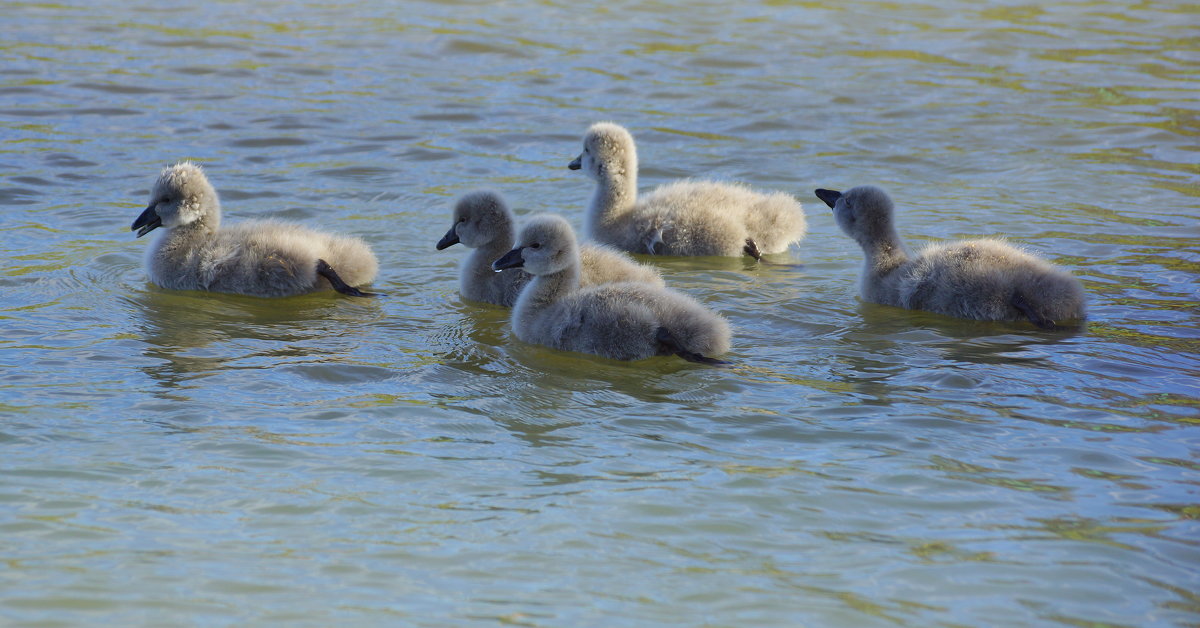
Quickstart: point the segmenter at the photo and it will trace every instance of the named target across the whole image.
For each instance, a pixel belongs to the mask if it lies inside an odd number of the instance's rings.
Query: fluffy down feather
[[[580,287],[578,246],[570,225],[559,216],[542,215],[531,218],[522,230],[515,248],[495,263],[499,268],[510,265],[524,267],[534,278],[522,292],[513,310],[512,323],[514,332],[520,340],[563,350],[584,352],[621,360],[634,360],[675,353],[690,358],[709,358],[729,351],[731,331],[726,320],[686,295],[666,288],[643,283],[623,282]]]
[[[331,283],[317,272],[318,260],[324,260],[347,285],[354,286],[370,283],[376,276],[379,264],[367,244],[360,239],[317,232],[299,225],[276,221],[251,221],[220,228],[221,212],[218,196],[198,165],[185,162],[164,169],[154,187],[149,206],[134,225],[140,236],[159,226],[165,227],[146,253],[146,267],[152,282],[166,289],[199,290],[271,297],[294,295],[331,288]]]
[[[818,190],[816,194],[832,208],[839,227],[860,244],[866,257],[859,282],[864,301],[930,311],[955,317],[980,320],[1029,320],[1043,327],[1059,322],[1084,319],[1085,315],[1084,291],[1080,282],[1067,271],[1019,248],[997,239],[977,239],[928,245],[914,256],[904,246],[893,224],[893,202],[884,191],[874,186],[859,186],[842,193],[830,190]]]
[[[807,233],[804,210],[796,199],[783,192],[760,193],[740,184],[684,180],[662,186],[639,199],[637,191],[638,163],[634,139],[626,129],[614,123],[602,122],[591,126],[583,139],[584,151],[569,165],[573,169],[582,169],[598,183],[588,209],[586,231],[591,238],[627,251],[663,255],[706,256],[740,256],[746,253],[747,240],[752,240],[762,254],[781,253]]]
[[[531,279],[531,275],[518,267],[496,272],[492,269],[492,263],[511,249],[515,238],[515,218],[500,194],[489,191],[476,191],[465,195],[458,200],[453,211],[453,225],[436,247],[441,250],[459,242],[474,250],[464,259],[460,267],[460,292],[466,299],[508,307],[515,303],[520,292]],[[611,247],[595,245],[583,245],[580,249],[582,268],[581,284],[588,285],[625,281],[630,281],[662,286],[663,280],[655,268],[634,262],[629,256]]]

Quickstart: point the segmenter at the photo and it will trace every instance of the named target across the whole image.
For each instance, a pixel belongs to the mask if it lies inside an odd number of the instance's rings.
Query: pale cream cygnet
[[[583,151],[568,167],[573,170],[583,169],[597,184],[587,211],[585,232],[592,239],[630,252],[682,256],[739,256],[746,254],[761,260],[762,255],[785,252],[792,243],[800,241],[807,231],[804,209],[795,198],[783,192],[759,193],[743,185],[699,180],[682,180],[662,186],[639,199],[637,187],[638,163],[634,138],[624,127],[610,122],[601,122],[590,127],[584,136]]]
[[[153,187],[149,205],[131,226],[138,238],[159,227],[164,229],[147,251],[146,266],[152,282],[163,288],[181,290],[199,290],[269,297],[290,296],[331,288],[350,296],[374,296],[353,287],[370,283],[376,276],[378,263],[368,245],[359,238],[325,234],[295,224],[277,221],[248,221],[226,227],[221,226],[221,209],[217,193],[197,164],[182,162],[164,169]]]

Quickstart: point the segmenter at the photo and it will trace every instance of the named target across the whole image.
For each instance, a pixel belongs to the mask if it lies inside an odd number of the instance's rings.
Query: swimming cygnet
[[[598,183],[587,212],[586,233],[591,238],[627,251],[657,255],[706,256],[739,256],[746,254],[760,260],[762,255],[784,252],[791,243],[800,241],[806,233],[806,221],[802,206],[795,198],[783,192],[759,193],[739,184],[684,180],[661,186],[639,200],[637,194],[638,164],[634,139],[626,129],[614,123],[602,122],[591,126],[584,137],[582,154],[568,165],[571,170],[582,169]]]
[[[439,251],[459,243],[475,250],[462,262],[460,273],[460,292],[467,299],[509,307],[515,303],[521,290],[531,280],[531,275],[518,267],[495,272],[491,263],[510,250],[515,239],[515,218],[500,194],[489,191],[477,191],[466,194],[458,200],[453,211],[453,224],[436,246]],[[581,285],[588,285],[621,281],[632,281],[662,286],[663,281],[657,270],[649,266],[637,263],[624,253],[607,246],[583,245],[580,250],[582,265]]]
[[[1027,319],[1042,328],[1053,328],[1056,321],[1084,319],[1084,292],[1081,283],[1067,271],[1031,254],[996,239],[979,239],[929,245],[915,256],[909,254],[893,226],[893,202],[884,191],[875,186],[858,186],[845,192],[817,189],[815,194],[832,208],[840,228],[859,243],[867,257],[861,276],[862,298],[871,302],[933,312],[968,319],[1008,321]]]
[[[147,251],[146,266],[152,282],[163,288],[182,290],[200,290],[270,297],[295,295],[330,288],[351,296],[375,296],[352,286],[370,283],[376,275],[379,264],[367,244],[358,238],[324,234],[293,224],[275,221],[249,221],[220,229],[221,212],[218,195],[198,165],[183,161],[163,170],[154,186],[149,205],[131,226],[138,238],[161,226],[165,230]]]
[[[556,215],[540,215],[529,219],[521,231],[516,247],[494,262],[495,269],[523,268],[535,277],[521,293],[512,313],[512,328],[519,339],[557,349],[590,353],[619,360],[636,360],[658,355],[676,354],[690,361],[712,364],[725,364],[711,357],[726,352],[730,345],[730,329],[726,320],[688,296],[672,290],[643,283],[623,282],[579,287],[580,263],[576,237],[567,221]]]

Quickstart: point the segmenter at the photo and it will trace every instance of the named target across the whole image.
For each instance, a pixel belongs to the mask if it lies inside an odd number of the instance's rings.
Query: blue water
[[[1014,2],[504,3],[99,2],[0,4],[0,388],[0,622],[16,626],[174,624],[644,626],[1182,626],[1200,624],[1200,202],[1197,14],[1190,3]],[[741,259],[647,259],[676,287],[726,315],[736,329],[731,369],[708,369],[667,357],[625,364],[523,344],[510,335],[505,310],[462,301],[455,282],[463,247],[434,251],[458,194],[485,187],[502,192],[520,215],[558,211],[579,226],[592,183],[564,166],[579,153],[581,133],[595,120],[618,120],[638,137],[642,186],[698,175],[793,192],[807,207],[811,235],[787,254],[794,267],[757,265]],[[377,301],[322,294],[279,300],[158,290],[140,265],[147,243],[128,231],[161,167],[184,158],[202,162],[222,197],[226,222],[270,216],[364,237],[382,260]],[[968,322],[862,303],[855,292],[861,255],[811,189],[884,185],[897,201],[899,229],[908,242],[1003,234],[1071,270],[1086,284],[1090,319],[1080,331],[1041,332],[1028,325]]]

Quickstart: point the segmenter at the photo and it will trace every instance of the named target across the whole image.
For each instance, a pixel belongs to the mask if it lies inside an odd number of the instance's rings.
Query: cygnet
[[[510,250],[515,239],[515,218],[500,194],[490,191],[477,191],[466,194],[458,200],[453,211],[453,224],[436,246],[439,251],[459,243],[475,250],[462,262],[460,269],[460,292],[467,299],[508,307],[515,303],[521,290],[531,280],[531,275],[519,268],[510,268],[497,272],[492,269],[492,262]],[[581,285],[589,285],[619,281],[633,281],[662,287],[663,281],[657,270],[649,266],[637,263],[624,253],[607,246],[583,245],[580,250],[582,265]]]
[[[623,282],[579,287],[580,261],[575,235],[567,221],[556,215],[541,215],[530,218],[522,229],[515,248],[493,263],[496,269],[524,268],[534,279],[525,287],[513,309],[512,324],[515,335],[521,340],[562,350],[584,352],[620,360],[636,360],[658,355],[675,354],[687,360],[709,364],[725,364],[713,357],[729,350],[731,332],[726,320],[688,296],[672,290],[643,283]]]
[[[955,317],[980,320],[1011,321],[1027,319],[1041,328],[1053,328],[1056,322],[1085,318],[1083,286],[1070,272],[995,238],[930,244],[913,257],[904,246],[893,224],[893,202],[882,189],[872,186],[857,186],[844,193],[818,188],[815,195],[832,208],[839,227],[862,246],[866,259],[860,280],[862,298],[869,302],[930,311]]]
[[[181,162],[163,170],[153,188],[149,205],[130,227],[140,237],[159,227],[165,229],[147,251],[146,266],[152,282],[163,288],[182,290],[199,290],[269,297],[291,296],[330,288],[351,296],[375,296],[352,286],[369,284],[376,276],[378,263],[368,245],[358,238],[324,234],[294,224],[276,221],[248,221],[221,229],[221,213],[218,195],[199,166],[189,162]]]
[[[591,238],[627,251],[657,255],[698,256],[739,256],[747,254],[761,261],[762,255],[785,252],[792,243],[800,241],[806,233],[806,219],[801,203],[784,192],[759,193],[743,185],[705,181],[682,180],[662,186],[640,199],[637,193],[638,163],[634,139],[624,127],[610,122],[601,122],[590,127],[583,139],[583,152],[567,166],[573,170],[582,169],[598,183],[587,212],[585,233]]]

